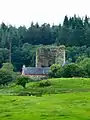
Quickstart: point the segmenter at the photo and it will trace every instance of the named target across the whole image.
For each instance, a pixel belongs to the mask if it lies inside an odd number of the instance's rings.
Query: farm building
[[[34,67],[25,67],[25,65],[23,66],[22,71],[22,75],[27,75],[32,77],[36,76],[38,77],[42,76],[40,77],[44,77],[48,76],[48,75],[50,68],[51,65],[57,63],[55,64],[59,64],[63,65],[65,62],[65,47],[63,46],[51,46],[53,47],[49,46],[44,46],[46,47],[41,47],[36,50],[36,66]]]

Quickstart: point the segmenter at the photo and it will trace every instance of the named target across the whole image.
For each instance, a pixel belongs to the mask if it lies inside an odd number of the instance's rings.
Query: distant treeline
[[[17,28],[11,25],[8,26],[4,23],[3,22],[0,26],[0,65],[5,62],[12,62],[16,69],[14,70],[20,70],[23,64],[25,64],[28,66],[34,66],[35,64],[35,51],[37,47],[37,46],[46,45],[52,45],[50,44],[57,45],[65,45],[67,50],[67,60],[71,61],[70,60],[75,62],[78,56],[78,55],[83,56],[90,56],[90,47],[90,21],[88,17],[86,15],[83,19],[74,15],[74,17],[67,18],[69,17],[67,16],[65,16],[63,23],[64,24],[54,25],[50,26],[50,24],[46,23],[39,25],[39,23],[35,23],[35,24],[32,22],[29,28],[24,27],[26,26],[21,26]],[[73,47],[74,46],[76,47]]]

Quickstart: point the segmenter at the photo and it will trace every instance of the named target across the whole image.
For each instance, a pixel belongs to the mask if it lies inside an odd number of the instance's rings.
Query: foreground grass
[[[41,97],[29,96],[0,96],[0,120],[90,120],[90,92],[85,92],[83,93],[69,93],[63,94],[49,95],[45,95]]]
[[[74,92],[79,92],[84,91],[82,92],[89,91],[90,91],[90,78],[57,78],[59,79],[55,78],[53,79],[49,79],[49,80],[51,84],[50,86],[46,87],[42,87],[38,86],[41,81],[39,82],[31,82],[27,84],[26,89],[24,89],[20,86],[13,85],[11,86],[0,89],[0,95],[18,95],[20,93],[25,92],[34,93],[38,94],[36,93],[47,94],[57,94],[61,93]]]

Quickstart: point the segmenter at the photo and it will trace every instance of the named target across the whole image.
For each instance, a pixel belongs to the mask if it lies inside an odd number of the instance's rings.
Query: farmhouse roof
[[[37,67],[27,67],[23,68],[23,74],[28,75],[48,75],[50,68],[51,67],[41,67],[35,68]]]

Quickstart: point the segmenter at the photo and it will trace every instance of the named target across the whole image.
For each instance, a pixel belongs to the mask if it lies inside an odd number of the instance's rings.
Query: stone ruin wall
[[[62,66],[65,62],[65,47],[63,46],[61,46],[57,48],[56,56],[55,63],[57,64],[61,64]]]
[[[42,47],[37,49],[36,54],[36,67],[50,67],[51,65],[56,63],[57,64],[61,64],[61,65],[65,63],[65,47],[63,46],[55,46],[51,47]]]

